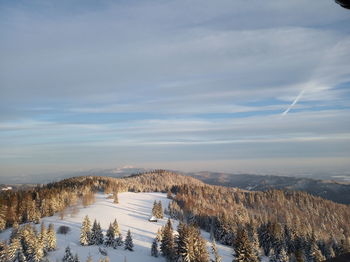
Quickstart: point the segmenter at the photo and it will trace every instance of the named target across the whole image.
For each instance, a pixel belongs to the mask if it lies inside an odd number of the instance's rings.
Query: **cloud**
[[[3,37],[0,46],[0,124],[1,163],[13,171],[15,163],[24,169],[39,170],[41,165],[59,168],[66,166],[103,165],[112,166],[117,158],[124,164],[151,161],[158,163],[188,159],[198,162],[211,159],[218,164],[220,159],[294,157],[299,154],[308,157],[349,157],[348,121],[350,92],[344,87],[350,82],[348,62],[350,58],[350,41],[346,25],[349,21],[348,13],[331,1],[321,0],[315,5],[303,0],[284,2],[275,0],[263,1],[182,1],[105,1],[97,3],[93,1],[37,1],[31,3],[2,1],[0,11],[0,31]]]

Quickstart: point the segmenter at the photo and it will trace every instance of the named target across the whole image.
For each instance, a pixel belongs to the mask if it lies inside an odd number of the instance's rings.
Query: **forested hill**
[[[323,180],[319,180],[308,178],[281,176],[265,175],[243,174],[235,174],[212,172],[198,172],[196,173],[187,173],[187,174],[208,184],[235,187],[247,190],[260,191],[264,191],[273,189],[292,190],[304,191],[316,196],[319,196],[329,200],[344,204],[350,204],[350,183],[346,183],[337,181]]]
[[[169,197],[174,199],[166,210],[171,217],[200,226],[204,230],[211,231],[216,240],[228,245],[233,245],[236,235],[245,232],[252,242],[262,247],[267,255],[273,251],[277,254],[283,250],[290,256],[298,257],[307,255],[318,250],[320,257],[329,258],[350,250],[350,209],[348,205],[339,204],[303,192],[274,190],[263,192],[252,192],[228,187],[208,185],[194,178],[162,170],[139,174],[124,178],[99,177],[95,176],[75,177],[27,190],[17,192],[5,191],[0,194],[0,229],[27,222],[39,223],[41,217],[49,216],[70,206],[79,201],[84,205],[89,205],[93,198],[93,194],[98,191],[113,193],[116,198],[119,192],[131,191],[136,192],[167,192]]]

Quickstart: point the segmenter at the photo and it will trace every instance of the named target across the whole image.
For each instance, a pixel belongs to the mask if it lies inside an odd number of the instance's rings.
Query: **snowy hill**
[[[126,192],[119,194],[119,204],[114,204],[112,199],[107,199],[108,196],[103,194],[96,194],[96,202],[85,208],[79,205],[79,213],[71,216],[68,211],[62,220],[58,214],[52,217],[47,217],[42,219],[46,225],[52,222],[57,230],[60,225],[68,226],[71,230],[67,235],[57,234],[57,239],[58,249],[50,253],[48,257],[50,261],[62,260],[65,248],[69,245],[73,254],[78,253],[81,261],[86,261],[89,254],[93,257],[94,261],[96,261],[103,256],[99,253],[98,246],[90,246],[84,247],[79,244],[80,228],[84,217],[88,215],[92,221],[95,219],[101,223],[102,228],[105,233],[110,223],[117,219],[124,239],[127,231],[130,229],[134,243],[134,252],[126,251],[122,246],[117,249],[107,248],[109,260],[114,262],[123,261],[126,257],[128,262],[133,262],[142,261],[146,262],[157,261],[166,261],[163,257],[154,258],[150,254],[150,250],[152,242],[158,230],[161,226],[165,225],[167,218],[161,219],[156,222],[149,222],[154,200],[162,201],[163,207],[167,207],[169,202],[165,194],[159,193],[138,193]],[[232,261],[232,248],[218,244],[219,252],[223,259],[223,262],[228,261]],[[9,238],[10,230],[7,230],[0,234],[0,239],[4,240]],[[209,234],[203,231],[202,235],[209,240]],[[177,221],[172,221],[175,229],[177,226]],[[208,242],[208,249],[211,247]]]

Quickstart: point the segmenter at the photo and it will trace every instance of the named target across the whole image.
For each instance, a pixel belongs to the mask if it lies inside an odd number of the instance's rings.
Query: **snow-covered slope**
[[[155,258],[150,255],[150,248],[153,240],[159,228],[166,223],[167,218],[162,219],[157,222],[149,222],[154,200],[161,200],[163,207],[167,207],[169,201],[166,197],[166,194],[158,193],[135,193],[128,192],[119,194],[119,204],[114,204],[112,199],[108,199],[106,194],[96,194],[96,202],[92,205],[85,208],[79,206],[79,213],[72,216],[67,214],[62,221],[59,216],[48,217],[43,219],[46,225],[53,223],[56,229],[62,225],[70,226],[71,231],[66,235],[57,234],[58,246],[57,251],[49,253],[49,261],[61,260],[64,255],[64,251],[67,245],[69,245],[73,254],[78,253],[81,261],[85,262],[89,254],[93,257],[94,261],[98,261],[99,258],[103,257],[98,250],[98,246],[90,246],[84,247],[79,244],[80,229],[83,218],[88,215],[92,221],[96,219],[100,222],[105,234],[110,223],[116,218],[121,229],[124,239],[127,231],[130,229],[134,243],[134,252],[127,251],[120,247],[117,249],[107,248],[109,258],[111,262],[124,261],[125,256],[128,262],[136,262],[141,261],[143,262],[162,261],[166,260],[162,257]],[[218,244],[219,253],[222,257],[224,262],[232,261],[232,248]],[[9,234],[9,230],[0,234],[0,239],[8,239]],[[178,224],[178,221],[172,221],[175,230]],[[208,239],[210,234],[202,232],[203,236]],[[208,249],[210,247],[208,242]]]

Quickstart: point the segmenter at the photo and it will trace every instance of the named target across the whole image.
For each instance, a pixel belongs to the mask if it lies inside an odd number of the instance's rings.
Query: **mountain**
[[[67,246],[66,255],[70,253],[69,249],[84,259],[89,253],[95,260],[103,254],[108,254],[113,261],[119,261],[126,255],[129,262],[143,261],[154,261],[151,255],[151,241],[157,229],[154,225],[164,226],[159,235],[164,257],[159,258],[173,261],[178,255],[184,259],[187,255],[200,258],[187,260],[194,261],[209,262],[209,244],[208,239],[213,238],[218,242],[219,254],[227,261],[232,261],[232,253],[237,257],[249,257],[249,261],[268,261],[267,257],[276,260],[280,256],[301,258],[318,256],[318,260],[337,256],[350,251],[350,207],[299,191],[285,190],[249,191],[231,187],[209,185],[195,178],[164,170],[156,170],[119,178],[100,176],[79,176],[32,188],[15,191],[9,190],[0,192],[0,230],[5,230],[0,235],[0,258],[11,256],[17,252],[24,252],[27,259],[31,259],[33,255],[41,257],[47,251],[49,258],[61,259]],[[126,231],[130,229],[132,235],[135,240],[135,254],[123,249],[100,245],[101,239],[108,236],[106,230],[113,218],[120,219],[124,240]],[[46,249],[42,245],[46,232],[44,226],[39,229],[38,224],[43,221],[60,226],[70,227],[68,231],[64,227],[65,237],[58,233],[63,231],[58,227],[57,248]],[[153,214],[154,207],[159,205],[165,207],[166,218],[171,219],[173,227],[161,217],[158,224],[151,224],[147,219]],[[101,221],[100,225],[97,221],[91,229],[91,223],[86,222],[83,233],[79,236],[81,223],[86,214]],[[201,252],[194,256],[191,251]]]
[[[209,184],[241,188],[242,189],[254,191],[254,190],[263,191],[274,189],[293,190],[304,191],[313,195],[344,204],[350,204],[350,183],[326,180],[319,180],[307,178],[280,176],[263,175],[241,174],[233,174],[213,172],[199,172],[195,173],[188,173],[186,174]]]

